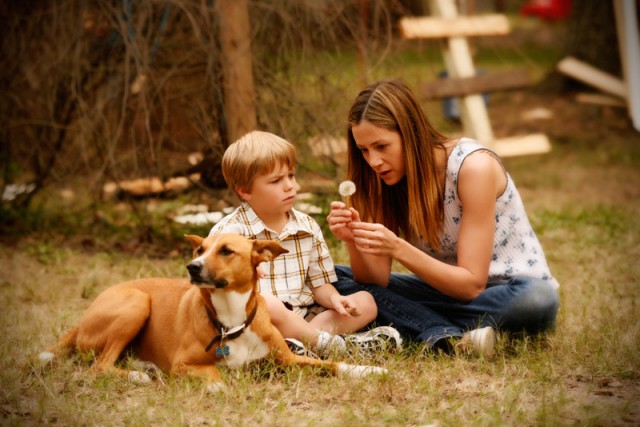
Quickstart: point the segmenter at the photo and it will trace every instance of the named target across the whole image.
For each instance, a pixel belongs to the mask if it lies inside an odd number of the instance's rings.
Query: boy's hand
[[[341,315],[345,317],[351,316],[355,317],[360,316],[361,312],[359,308],[355,302],[348,296],[343,296],[338,294],[332,297],[332,301],[333,309]]]
[[[266,274],[263,269],[262,270],[260,263],[256,268],[257,275],[259,279],[266,277]]]

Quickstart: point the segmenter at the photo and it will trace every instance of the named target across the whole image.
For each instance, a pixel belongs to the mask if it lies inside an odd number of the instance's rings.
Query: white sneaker
[[[402,349],[402,339],[399,333],[395,328],[388,326],[381,326],[363,332],[345,335],[345,339],[349,347],[355,347],[360,351],[366,353],[385,351],[397,351]]]
[[[497,340],[497,336],[495,331],[491,326],[484,327],[472,330],[465,333],[457,346],[458,347],[478,357],[482,357],[489,358],[493,356]]]
[[[306,348],[304,344],[300,341],[296,339],[290,338],[285,338],[285,341],[290,350],[296,355],[312,357],[313,358],[318,358],[313,352]]]
[[[318,331],[318,339],[316,349],[319,355],[323,357],[328,357],[329,355],[333,355],[344,356],[348,354],[346,342],[344,337],[340,335],[333,335],[325,331]]]

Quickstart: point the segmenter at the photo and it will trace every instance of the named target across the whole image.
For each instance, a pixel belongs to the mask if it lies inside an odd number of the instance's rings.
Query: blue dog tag
[[[216,350],[216,357],[221,358],[219,357],[224,357],[229,356],[230,352],[229,350],[229,346],[224,345],[226,346],[222,347],[218,347]]]

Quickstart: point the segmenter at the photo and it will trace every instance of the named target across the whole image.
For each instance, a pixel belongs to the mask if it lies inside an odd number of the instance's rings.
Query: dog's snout
[[[189,273],[192,278],[197,277],[199,277],[201,272],[202,272],[202,264],[198,262],[192,262],[187,265],[187,269]]]
[[[224,287],[218,285],[220,284],[214,282],[215,278],[215,272],[213,275],[207,267],[205,262],[201,259],[196,259],[189,263],[186,267],[188,271],[191,283],[197,286],[204,286],[213,285],[216,287]]]

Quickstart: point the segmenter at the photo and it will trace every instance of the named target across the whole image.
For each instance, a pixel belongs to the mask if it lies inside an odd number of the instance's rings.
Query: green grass
[[[497,357],[489,361],[431,354],[415,343],[399,354],[384,354],[372,361],[353,358],[356,362],[378,363],[390,369],[388,376],[360,379],[335,378],[307,368],[281,369],[268,360],[237,371],[222,370],[227,389],[214,397],[207,394],[201,381],[191,378],[171,378],[163,374],[148,385],[135,385],[115,375],[96,375],[89,369],[93,356],[86,354],[56,361],[52,366],[40,367],[28,359],[53,344],[64,331],[74,325],[95,295],[111,284],[136,277],[183,276],[189,250],[165,257],[86,249],[57,240],[39,240],[36,235],[0,249],[2,315],[0,321],[3,344],[0,349],[0,401],[3,425],[59,424],[122,425],[423,425],[437,422],[441,425],[602,425],[636,423],[639,419],[640,363],[636,357],[640,340],[638,280],[639,235],[638,170],[630,166],[621,152],[600,156],[591,151],[582,155],[575,146],[571,149],[561,148],[548,155],[505,161],[513,177],[519,183],[533,224],[545,248],[552,270],[560,281],[561,306],[556,330],[546,337],[517,339],[502,334]],[[616,141],[596,149],[634,151],[636,141]],[[328,236],[336,262],[347,262],[347,253]]]
[[[578,106],[570,101],[554,108],[555,124],[539,125],[552,138],[553,152],[545,155],[505,159],[506,167],[519,188],[532,223],[544,247],[552,271],[559,280],[561,305],[556,329],[548,336],[517,339],[503,334],[493,361],[431,354],[415,343],[399,354],[382,354],[373,360],[351,359],[386,366],[389,375],[362,379],[334,378],[308,368],[281,369],[268,360],[237,371],[221,370],[227,389],[216,395],[208,395],[200,379],[160,376],[149,385],[136,385],[114,375],[97,375],[90,370],[93,354],[79,354],[44,367],[32,360],[75,324],[95,296],[110,285],[137,277],[183,276],[191,252],[182,234],[207,234],[209,227],[184,227],[169,219],[179,207],[190,202],[216,206],[218,196],[193,192],[175,198],[129,203],[115,200],[85,205],[78,185],[78,200],[64,201],[53,188],[36,200],[35,209],[17,213],[0,208],[0,337],[0,424],[8,426],[41,425],[214,425],[319,426],[526,425],[637,425],[640,421],[640,364],[638,354],[640,339],[640,240],[640,136],[619,123],[624,114],[592,106]],[[443,65],[427,44],[399,48],[389,61],[372,70],[372,78],[401,74],[412,84],[430,79]],[[318,216],[336,263],[348,263],[348,252],[330,235],[325,219],[328,203],[338,195],[317,193],[313,202],[326,210]],[[496,127],[515,112],[510,95],[491,96],[490,110]],[[480,61],[518,63],[518,52],[508,52],[495,47],[478,51]],[[545,69],[557,56],[557,50],[535,47],[536,62]],[[526,107],[551,106],[560,101],[554,97],[526,101]],[[335,59],[345,65],[349,81],[356,81],[352,56]],[[439,125],[439,102],[425,104]],[[538,131],[538,123],[519,126],[517,132]],[[445,132],[460,130],[455,124],[446,123]],[[303,167],[298,179],[306,179]]]

